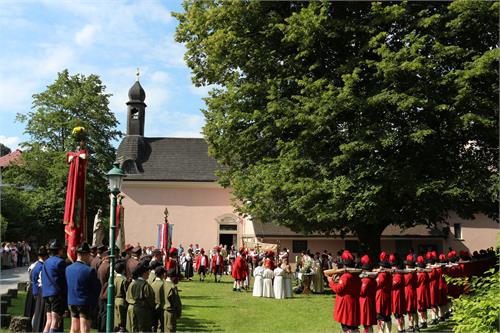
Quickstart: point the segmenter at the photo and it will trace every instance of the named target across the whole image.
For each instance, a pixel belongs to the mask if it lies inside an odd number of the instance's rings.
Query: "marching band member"
[[[417,286],[416,290],[417,294],[417,310],[420,314],[421,318],[420,319],[421,324],[417,328],[427,328],[427,318],[426,311],[428,307],[429,303],[428,278],[429,280],[427,273],[423,270],[426,267],[425,262],[422,256],[418,256],[417,259],[416,265],[419,269],[417,275]]]
[[[392,323],[391,320],[391,301],[392,279],[391,275],[388,270],[391,268],[386,252],[382,252],[380,255],[380,271],[376,279],[377,285],[376,297],[376,301],[377,321],[380,332],[389,333],[391,332]]]
[[[353,332],[358,331],[358,327],[360,324],[360,308],[359,300],[361,285],[361,280],[357,274],[351,274],[348,270],[342,274],[337,283],[330,275],[328,278],[329,286],[336,294],[334,310],[334,319],[341,324],[343,332]],[[354,267],[354,258],[349,251],[345,250],[341,256],[344,267]]]
[[[375,275],[369,275],[373,267],[372,263],[368,255],[364,255],[360,260],[362,267],[361,267],[363,271],[360,275],[361,281],[361,285],[359,301],[360,309],[360,323],[364,328],[364,333],[372,333],[373,330],[372,326],[377,324],[377,316],[376,311],[375,298],[377,287],[375,279]]]
[[[405,273],[404,277],[405,285],[405,290],[406,312],[408,315],[408,331],[415,333],[418,321],[417,308],[417,296],[416,292],[417,284],[417,273],[410,270],[414,270],[415,265],[412,254],[408,254],[406,258],[405,265],[406,263],[406,268],[410,272]]]
[[[405,288],[404,277],[402,273],[398,272],[400,265],[399,258],[394,254],[389,255],[389,261],[391,264],[393,270],[394,270],[392,278],[391,303],[391,309],[393,314],[397,321],[398,333],[404,332],[405,325],[404,322],[404,315],[406,311],[405,296]]]

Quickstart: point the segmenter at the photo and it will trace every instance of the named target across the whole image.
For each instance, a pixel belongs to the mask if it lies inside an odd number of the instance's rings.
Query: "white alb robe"
[[[277,299],[283,299],[285,298],[284,277],[285,272],[282,268],[278,267],[274,270],[274,280],[273,284],[274,298]]]
[[[254,277],[253,291],[252,295],[256,297],[262,297],[263,293],[263,281],[262,277],[264,269],[260,266],[258,266],[254,269],[253,273]]]
[[[267,297],[274,298],[273,286],[272,279],[274,275],[273,271],[268,268],[265,268],[263,272],[263,290],[262,295],[263,297]]]

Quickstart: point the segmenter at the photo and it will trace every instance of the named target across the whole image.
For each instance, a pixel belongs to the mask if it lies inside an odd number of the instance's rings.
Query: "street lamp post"
[[[115,248],[116,226],[116,216],[117,196],[121,190],[122,181],[125,175],[119,167],[119,163],[115,163],[112,169],[107,174],[109,184],[109,188],[112,195],[111,213],[110,232],[109,267],[110,270],[108,284],[107,308],[106,327],[106,332],[109,333],[114,331],[113,323],[114,319],[114,274],[115,254],[114,252]]]

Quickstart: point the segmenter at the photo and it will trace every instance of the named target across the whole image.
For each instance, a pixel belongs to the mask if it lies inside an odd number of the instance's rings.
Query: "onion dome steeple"
[[[137,135],[144,136],[144,132],[145,112],[146,105],[144,101],[146,97],[146,94],[139,81],[139,68],[137,71],[137,77],[136,81],[129,90],[128,94],[129,100],[126,104],[127,104],[128,113],[127,124],[127,135]]]

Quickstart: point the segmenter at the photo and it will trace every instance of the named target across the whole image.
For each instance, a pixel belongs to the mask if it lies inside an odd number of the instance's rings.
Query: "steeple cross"
[[[136,78],[137,76],[136,81],[139,82],[140,72],[139,67],[137,67]]]

